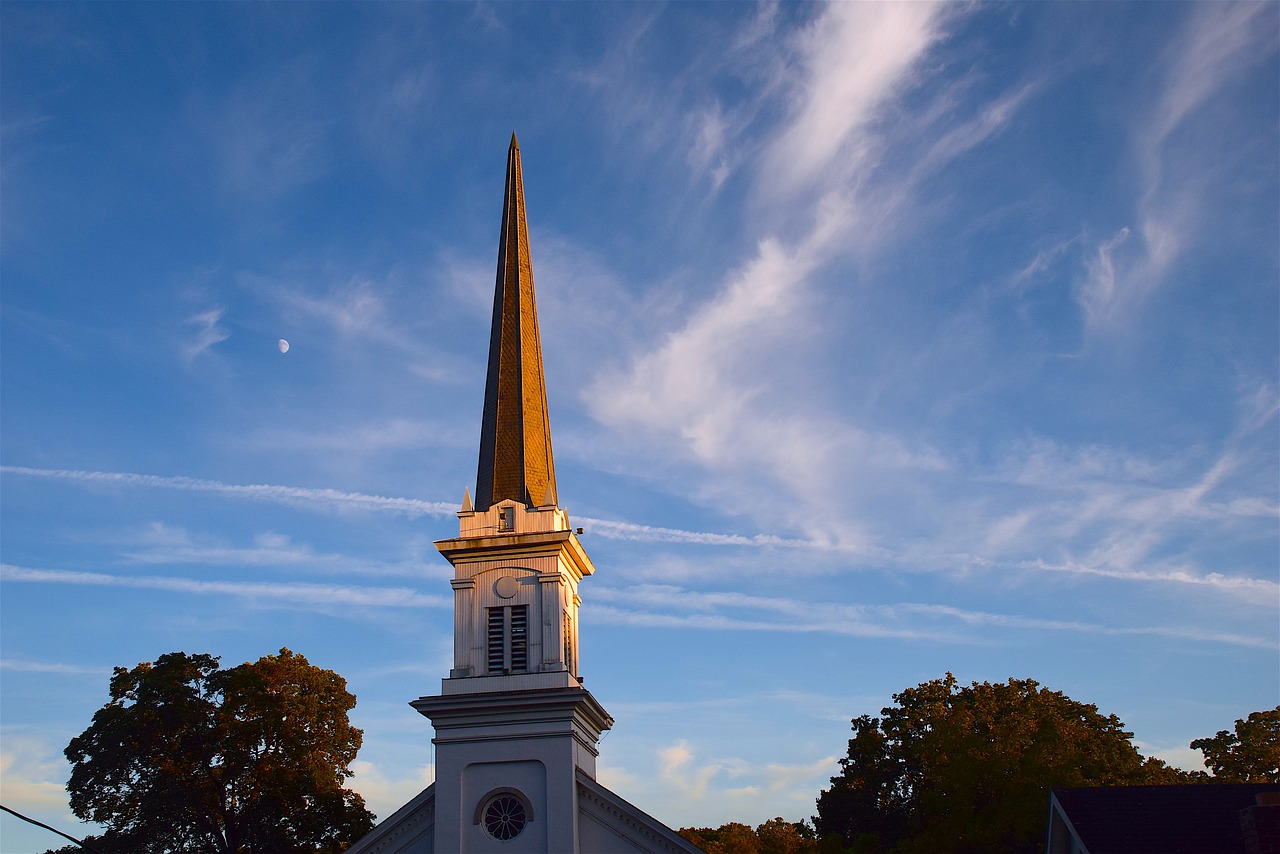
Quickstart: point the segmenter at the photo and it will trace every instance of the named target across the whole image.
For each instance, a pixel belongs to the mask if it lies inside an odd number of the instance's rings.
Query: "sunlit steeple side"
[[[519,146],[514,132],[509,148],[481,436],[474,510],[482,513],[495,503],[509,499],[531,507],[557,505],[557,496],[528,233]]]

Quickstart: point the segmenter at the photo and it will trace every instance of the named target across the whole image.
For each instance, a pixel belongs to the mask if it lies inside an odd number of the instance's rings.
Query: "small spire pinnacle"
[[[468,488],[464,488],[464,495],[460,511],[465,513],[474,512],[474,508]]]
[[[500,500],[510,499],[532,506],[556,505],[555,478],[529,245],[519,146],[514,131],[509,149],[483,416],[475,504],[481,513]]]

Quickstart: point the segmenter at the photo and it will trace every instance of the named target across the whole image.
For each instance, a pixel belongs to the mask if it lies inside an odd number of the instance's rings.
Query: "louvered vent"
[[[501,673],[504,668],[504,608],[500,607],[488,608],[487,650],[488,667],[489,673]]]
[[[511,606],[511,663],[510,667],[513,672],[523,672],[528,670],[528,605]]]

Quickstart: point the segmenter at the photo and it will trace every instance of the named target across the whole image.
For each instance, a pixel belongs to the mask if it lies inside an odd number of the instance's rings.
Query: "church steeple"
[[[356,845],[351,854],[414,854],[420,852],[539,854],[598,851],[699,854],[698,849],[594,780],[599,739],[614,720],[584,686],[579,665],[579,584],[596,570],[565,513],[557,504],[526,223],[519,148],[513,134],[509,152],[476,500],[464,491],[457,536],[434,543],[453,568],[454,658],[439,694],[421,697],[410,704],[435,726],[435,781]]]
[[[509,148],[481,436],[474,510],[481,513],[499,501],[510,499],[531,507],[557,505],[557,495],[527,226],[519,145],[514,132]]]

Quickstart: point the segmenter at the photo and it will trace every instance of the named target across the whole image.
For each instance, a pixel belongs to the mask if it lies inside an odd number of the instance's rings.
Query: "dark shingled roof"
[[[1163,852],[1167,854],[1239,854],[1246,851],[1240,824],[1239,812],[1255,805],[1257,795],[1266,792],[1280,792],[1280,784],[1222,784],[1206,783],[1186,785],[1080,788],[1054,790],[1053,795],[1089,854],[1134,854],[1138,852]]]

